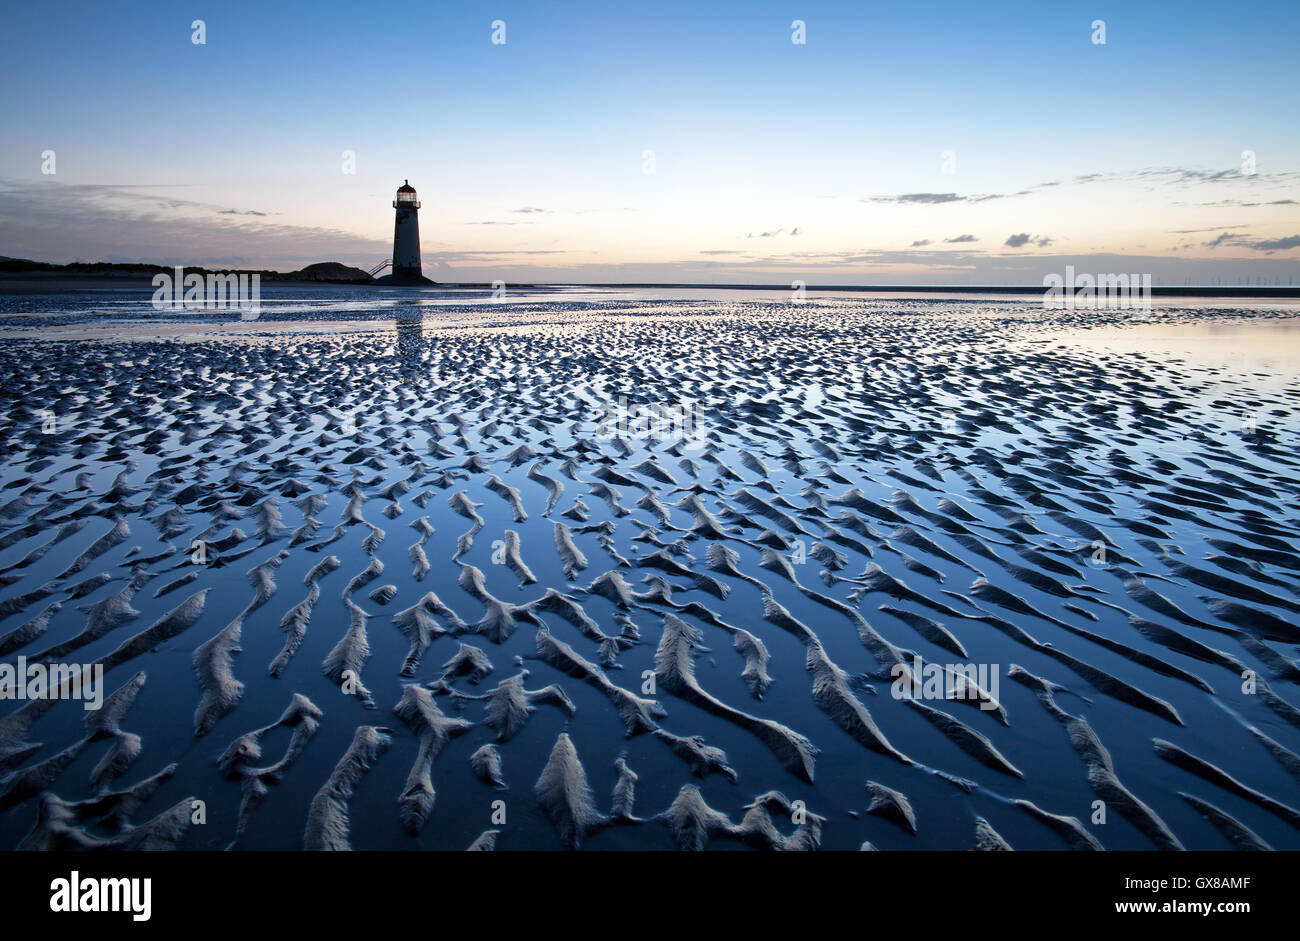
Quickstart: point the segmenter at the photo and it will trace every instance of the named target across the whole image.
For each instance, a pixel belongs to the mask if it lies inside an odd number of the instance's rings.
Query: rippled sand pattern
[[[269,314],[262,321],[87,328],[93,339],[7,339],[1,347],[5,457],[0,504],[0,663],[102,664],[104,708],[51,699],[0,702],[0,842],[18,848],[597,849],[1300,849],[1300,661],[1296,385],[1144,354],[1089,351],[1054,339],[1064,328],[1126,323],[1123,313],[1043,312],[1021,304],[864,302],[519,304],[442,311],[415,323],[353,317],[337,329],[308,312]],[[688,439],[655,437],[641,407],[689,416]],[[1158,309],[1149,325],[1201,322],[1227,314]]]

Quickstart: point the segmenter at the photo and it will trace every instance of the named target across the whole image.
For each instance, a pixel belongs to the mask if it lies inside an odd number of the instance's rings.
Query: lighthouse
[[[391,284],[418,284],[429,283],[422,277],[418,215],[420,205],[415,188],[407,181],[397,189],[396,196],[392,204],[395,209],[395,221],[392,260],[392,271]]]

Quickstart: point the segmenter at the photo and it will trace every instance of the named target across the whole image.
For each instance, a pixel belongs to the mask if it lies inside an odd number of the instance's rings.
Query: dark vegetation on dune
[[[127,278],[149,278],[158,273],[173,275],[176,267],[143,263],[78,262],[62,265],[3,257],[0,261],[0,274],[70,275]],[[288,273],[264,269],[238,269],[185,266],[185,272],[198,274],[240,272],[259,275],[263,281],[303,281],[363,284],[372,280],[367,271],[335,262],[320,262]]]

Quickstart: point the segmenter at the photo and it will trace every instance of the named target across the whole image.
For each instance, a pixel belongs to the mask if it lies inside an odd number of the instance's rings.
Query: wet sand
[[[664,301],[640,296],[486,298],[440,291],[400,297],[275,289],[255,321],[220,312],[156,317],[138,298],[8,301],[0,310],[5,454],[0,494],[0,661],[102,664],[107,701],[91,722],[79,702],[0,701],[0,845],[51,847],[562,849],[1159,849],[1300,848],[1300,557],[1297,553],[1297,312],[1286,305],[1157,307],[1140,323],[1124,312],[1046,311],[1027,301],[862,299]],[[984,667],[977,680],[951,682],[961,666]],[[187,822],[193,800],[205,802],[206,823]]]

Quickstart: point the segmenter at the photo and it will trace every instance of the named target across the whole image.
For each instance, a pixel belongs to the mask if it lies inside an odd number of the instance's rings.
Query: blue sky
[[[0,44],[6,94],[0,105],[0,254],[54,260],[134,260],[289,267],[322,259],[371,264],[390,254],[392,190],[407,177],[419,190],[426,273],[445,279],[631,280],[1036,282],[1067,264],[1125,259],[1171,283],[1241,277],[1300,278],[1300,76],[1295,49],[1300,3],[1260,2],[1233,9],[1210,3],[768,3],[214,4],[164,4],[9,4]],[[791,43],[793,20],[806,23],[806,44]],[[505,45],[491,43],[494,20],[505,21]],[[204,20],[206,44],[191,42],[194,19]],[[342,152],[355,151],[356,173],[342,172]],[[1092,43],[1096,19],[1105,20],[1106,44]],[[47,150],[55,151],[56,173],[41,173]],[[1241,172],[1246,150],[1255,153],[1256,173]]]

